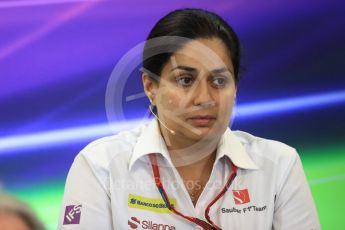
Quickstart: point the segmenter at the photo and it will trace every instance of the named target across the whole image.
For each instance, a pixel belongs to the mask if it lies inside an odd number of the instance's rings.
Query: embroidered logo
[[[136,229],[139,227],[141,227],[143,229],[156,230],[160,229],[169,230],[176,230],[175,226],[171,225],[156,223],[150,220],[144,220],[140,221],[137,217],[131,217],[129,221],[128,219],[128,225],[129,225],[131,229]]]
[[[128,207],[131,208],[146,210],[159,213],[171,213],[167,206],[162,198],[150,198],[137,195],[133,194],[129,194],[128,197]],[[174,198],[170,198],[170,201],[173,206],[176,207],[176,199]]]
[[[128,225],[129,225],[131,229],[137,229],[138,225],[140,225],[140,221],[139,219],[135,217],[131,217],[130,221],[129,219],[128,221]]]
[[[233,190],[233,196],[235,204],[245,204],[250,202],[250,198],[249,194],[248,189],[243,189],[241,190]]]
[[[64,218],[63,225],[75,224],[79,224],[80,222],[81,213],[81,209],[82,205],[68,205],[70,206],[66,206]]]

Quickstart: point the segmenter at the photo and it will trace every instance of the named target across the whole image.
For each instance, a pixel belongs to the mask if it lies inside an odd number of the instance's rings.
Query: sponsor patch
[[[135,217],[131,217],[129,221],[128,219],[128,225],[129,225],[131,229],[137,229],[138,227],[139,224],[140,226],[140,221],[139,219]]]
[[[67,205],[65,209],[65,213],[64,218],[63,225],[78,224],[80,223],[81,211],[81,209],[82,205]]]
[[[235,204],[245,204],[250,202],[250,198],[249,194],[248,189],[243,189],[241,190],[233,190],[233,196]]]
[[[163,199],[161,198],[150,198],[139,196],[140,195],[129,194],[128,197],[128,207],[133,208],[146,210],[155,212],[160,213],[171,213],[171,212],[167,207]],[[174,198],[169,198],[170,201],[172,205],[176,208],[176,199]]]
[[[140,220],[136,217],[132,217],[128,220],[128,224],[131,229],[136,229],[139,227],[143,228],[141,229],[156,230],[176,230],[175,226],[167,224],[159,223],[154,222],[150,220]]]
[[[221,208],[221,213],[236,214],[251,213],[258,212],[262,212],[267,210],[267,206],[266,205],[262,206],[257,206],[254,205],[250,206],[241,206],[242,208],[235,207],[229,208]]]

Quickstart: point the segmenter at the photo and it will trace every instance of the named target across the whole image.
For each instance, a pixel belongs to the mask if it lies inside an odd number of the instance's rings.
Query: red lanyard
[[[221,228],[219,227],[210,219],[209,214],[210,209],[214,203],[216,203],[226,192],[229,188],[237,173],[237,167],[233,164],[231,162],[231,173],[224,187],[218,195],[210,202],[205,210],[205,218],[206,218],[208,222],[205,221],[198,218],[185,215],[175,209],[175,207],[171,204],[161,181],[159,169],[157,162],[157,159],[155,154],[150,154],[149,157],[150,159],[156,185],[165,203],[169,210],[178,215],[189,221],[194,223],[199,226],[200,226],[205,230],[221,230]]]

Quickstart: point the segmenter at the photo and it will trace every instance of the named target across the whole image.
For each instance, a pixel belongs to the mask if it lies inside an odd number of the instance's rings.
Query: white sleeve
[[[321,229],[317,213],[309,186],[305,176],[300,158],[295,152],[294,157],[286,171],[285,177],[282,182],[281,188],[276,197],[275,206],[275,210],[273,220],[273,229],[276,230],[317,230]]]
[[[114,230],[113,227],[111,215],[111,209],[109,191],[107,191],[107,187],[104,182],[107,178],[101,178],[98,174],[97,169],[90,165],[86,158],[80,153],[76,158],[69,172],[67,177],[61,211],[58,226],[58,230],[93,230],[97,229],[108,230]]]

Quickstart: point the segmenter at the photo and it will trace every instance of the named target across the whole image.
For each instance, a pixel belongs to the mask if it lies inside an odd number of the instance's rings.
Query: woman
[[[67,179],[59,229],[191,229],[196,228],[205,229],[320,229],[318,218],[313,201],[303,170],[300,159],[294,149],[282,143],[253,136],[247,133],[238,131],[234,132],[228,128],[239,82],[240,51],[238,38],[230,26],[220,16],[207,11],[196,9],[182,9],[170,13],[161,19],[151,31],[144,47],[142,77],[145,92],[151,102],[150,109],[155,118],[150,124],[110,137],[103,138],[90,144],[76,157]]]

